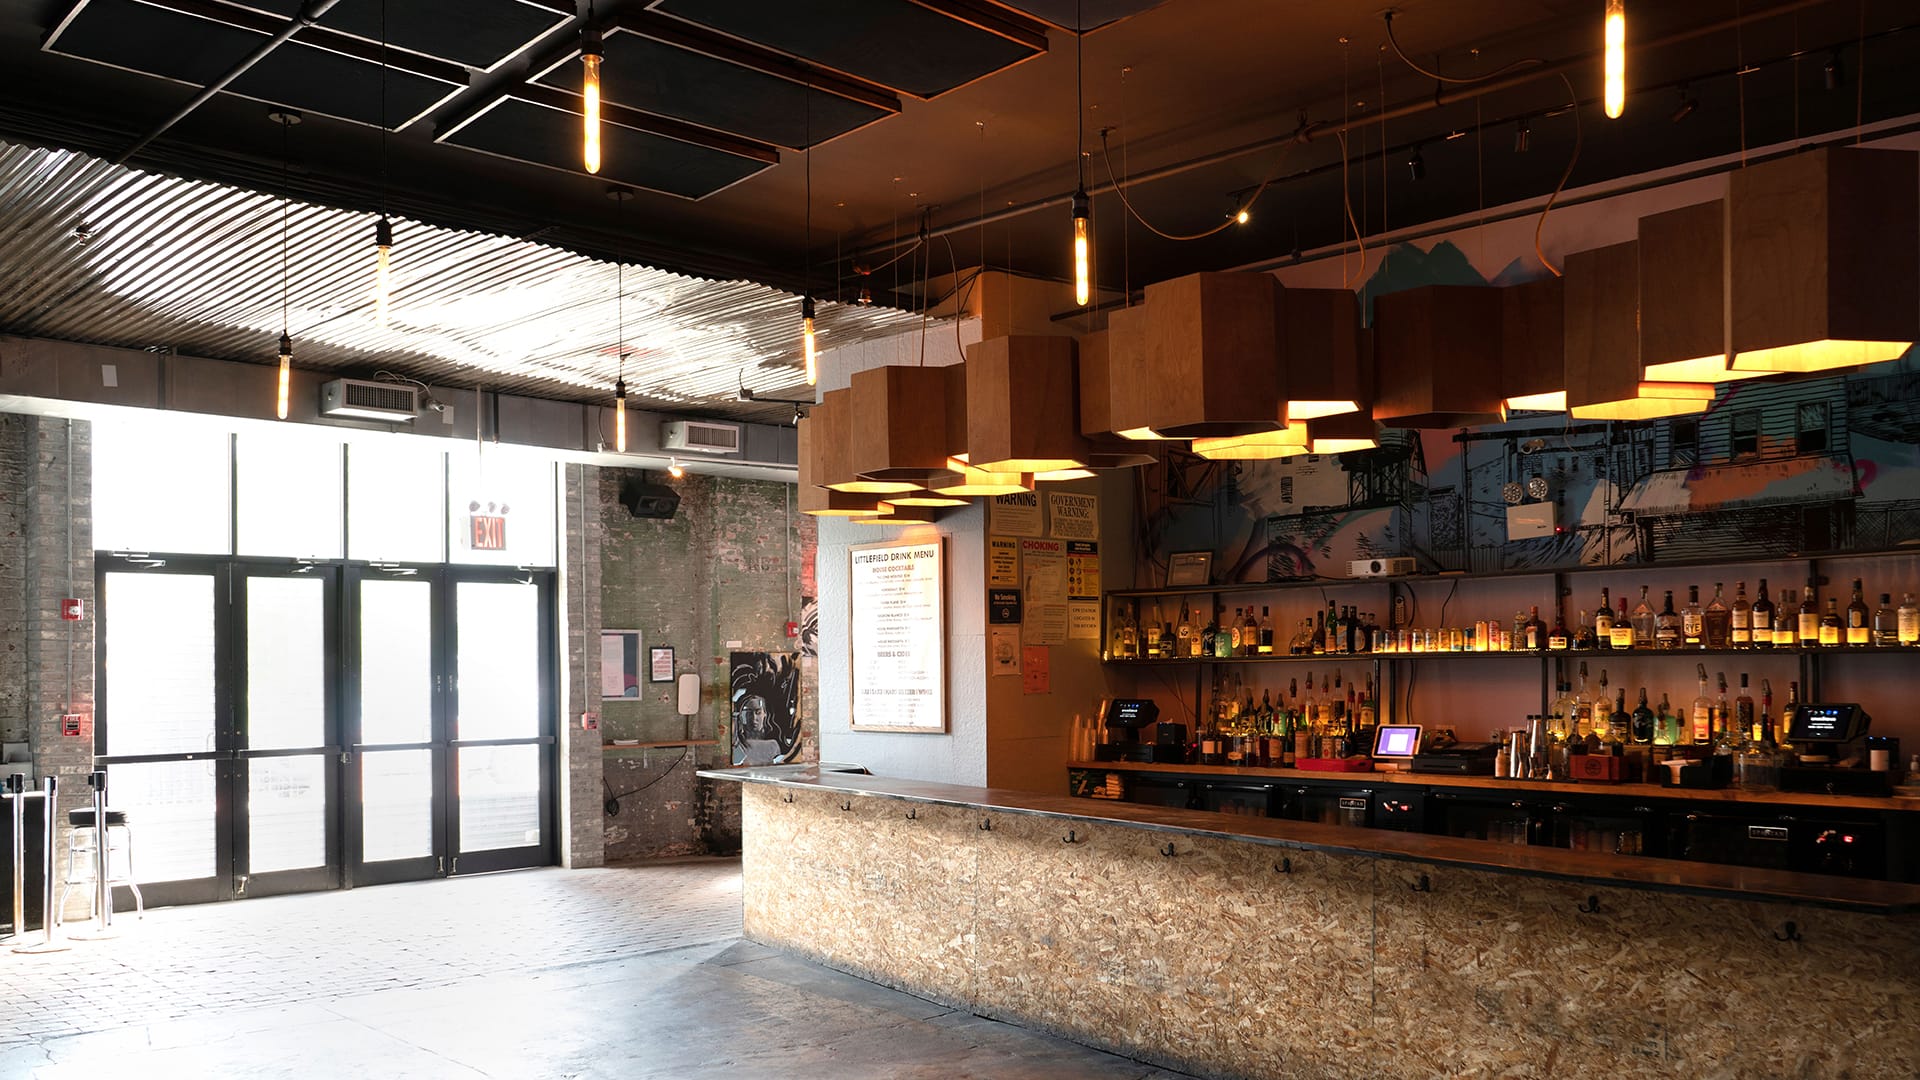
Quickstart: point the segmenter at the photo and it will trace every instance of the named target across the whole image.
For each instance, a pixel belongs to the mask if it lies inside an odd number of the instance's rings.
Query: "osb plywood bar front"
[[[743,901],[747,936],[916,994],[1205,1076],[1318,1077],[1542,1076],[1913,1077],[1920,1051],[1920,917],[1793,903],[1664,893],[1374,853],[946,800],[876,796],[890,781],[835,776],[812,783],[746,784]]]

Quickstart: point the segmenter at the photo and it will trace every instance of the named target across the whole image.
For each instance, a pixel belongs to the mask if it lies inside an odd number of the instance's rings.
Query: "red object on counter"
[[[1296,764],[1299,769],[1306,771],[1333,772],[1363,772],[1372,771],[1373,763],[1371,758],[1362,756],[1339,759],[1311,758],[1298,760]]]
[[[1568,757],[1570,777],[1577,782],[1619,782],[1623,779],[1622,772],[1623,758],[1606,754],[1573,754]]]

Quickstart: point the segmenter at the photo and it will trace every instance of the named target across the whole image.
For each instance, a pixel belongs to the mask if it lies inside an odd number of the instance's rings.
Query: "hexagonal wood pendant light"
[[[1502,398],[1497,329],[1501,322],[1501,290],[1482,286],[1427,286],[1379,296],[1374,300],[1375,384],[1374,418],[1389,426],[1423,428],[1468,426],[1498,420]]]
[[[1568,254],[1563,267],[1565,375],[1568,407],[1576,419],[1639,420],[1704,412],[1715,393],[1711,383],[1673,383],[1644,381],[1639,357],[1638,284],[1639,253],[1636,241]]]
[[[1013,335],[982,341],[966,347],[968,459],[973,466],[998,472],[1033,473],[1085,467],[1087,448],[1077,411],[1076,342],[1068,336]]]

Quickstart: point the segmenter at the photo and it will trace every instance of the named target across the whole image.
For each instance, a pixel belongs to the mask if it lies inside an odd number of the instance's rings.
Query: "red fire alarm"
[[[798,623],[794,621],[789,621],[785,623],[785,636],[789,638],[793,638],[798,636],[799,628]]]
[[[61,718],[62,726],[62,736],[67,737],[81,737],[86,734],[83,714],[63,714]]]
[[[599,717],[597,713],[591,712],[583,712],[580,717],[582,729],[588,731],[593,731],[598,729],[599,725]]]
[[[77,598],[64,598],[61,602],[61,618],[66,621],[81,621],[84,616],[84,600]]]

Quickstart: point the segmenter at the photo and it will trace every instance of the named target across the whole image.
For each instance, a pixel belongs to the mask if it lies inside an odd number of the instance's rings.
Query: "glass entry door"
[[[550,638],[542,628],[552,625],[549,590],[530,575],[506,576],[464,570],[453,585],[452,685],[454,689],[453,788],[458,811],[452,824],[456,872],[470,873],[550,863],[549,838],[552,833],[546,777],[553,774],[554,731],[548,703],[553,698]]]
[[[444,821],[448,793],[445,779],[447,754],[443,702],[441,595],[443,584],[439,572],[425,569],[372,570],[358,580],[353,685],[358,701],[357,729],[347,759],[353,784],[348,813],[354,885],[429,878],[447,873]]]

